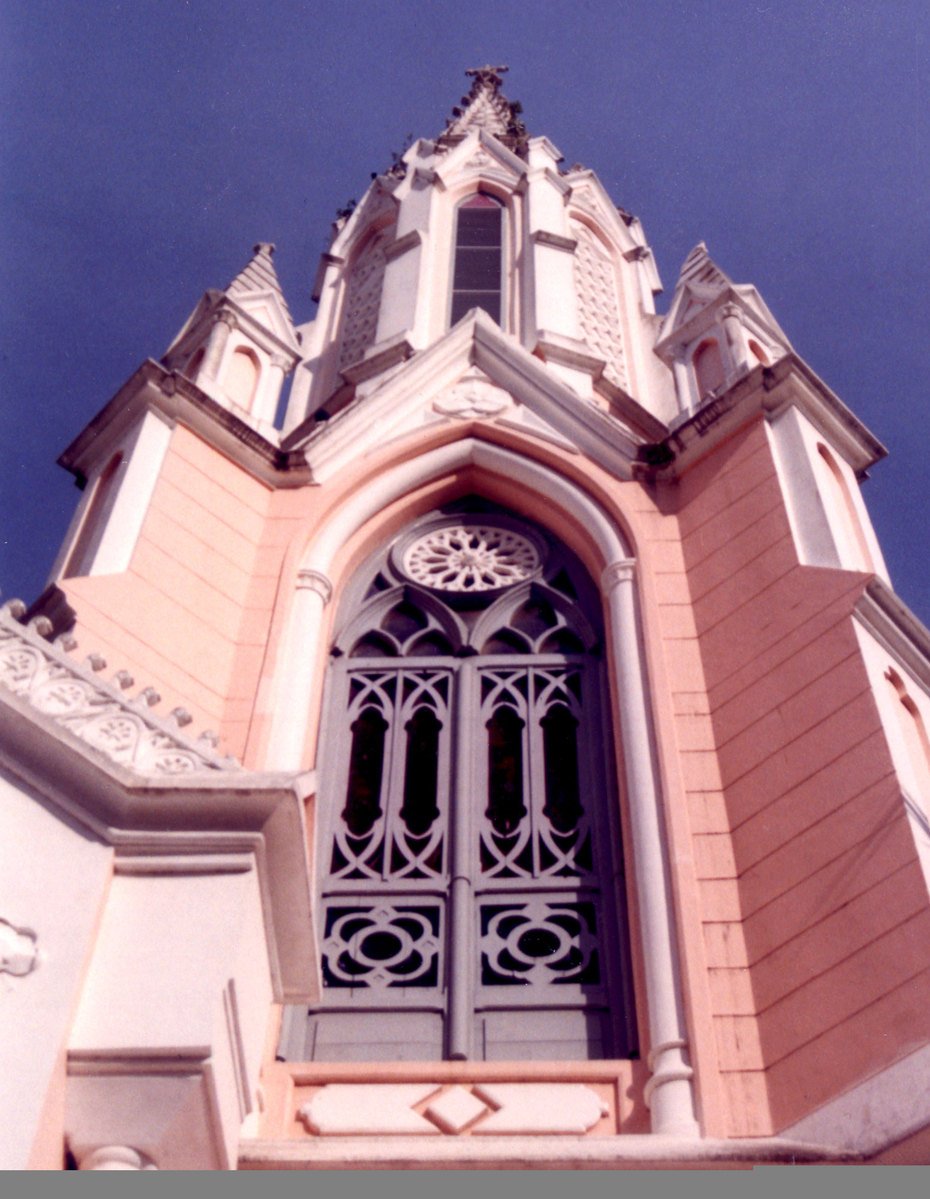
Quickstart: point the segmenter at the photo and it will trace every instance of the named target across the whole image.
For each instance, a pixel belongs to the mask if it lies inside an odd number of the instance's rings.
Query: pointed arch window
[[[224,389],[231,400],[247,411],[251,409],[258,387],[261,367],[257,356],[250,348],[240,346],[235,349],[229,359],[224,384]]]
[[[450,324],[454,325],[472,308],[482,308],[500,325],[502,317],[503,247],[503,208],[500,201],[479,191],[461,203],[457,211]]]
[[[299,1060],[574,1059],[631,1056],[635,1043],[622,897],[614,888],[622,875],[605,707],[601,674],[598,596],[576,559],[525,524],[497,513],[429,519],[366,571],[334,648],[324,740],[317,870],[323,1000],[291,1014],[282,1055]]]

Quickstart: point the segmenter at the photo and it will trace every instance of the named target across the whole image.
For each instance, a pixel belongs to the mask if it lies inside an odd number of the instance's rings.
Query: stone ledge
[[[854,1164],[862,1159],[857,1155],[822,1146],[776,1138],[757,1139],[707,1140],[633,1135],[608,1138],[560,1138],[557,1142],[548,1137],[503,1137],[490,1141],[438,1137],[354,1138],[309,1141],[245,1140],[240,1143],[238,1166],[240,1170],[285,1169],[603,1169],[669,1168],[748,1169],[761,1165],[790,1164]]]

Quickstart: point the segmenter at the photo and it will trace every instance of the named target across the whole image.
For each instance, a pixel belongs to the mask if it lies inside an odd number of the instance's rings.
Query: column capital
[[[227,310],[222,310],[215,316],[214,324],[222,324],[227,326],[230,331],[235,330],[239,328],[239,321],[235,313]]]
[[[333,584],[325,574],[313,568],[302,568],[298,572],[297,590],[310,590],[322,598],[324,605],[328,604],[332,596],[333,590]]]
[[[636,560],[631,558],[619,560],[609,564],[603,571],[601,580],[603,592],[609,594],[622,583],[630,583],[635,579]]]

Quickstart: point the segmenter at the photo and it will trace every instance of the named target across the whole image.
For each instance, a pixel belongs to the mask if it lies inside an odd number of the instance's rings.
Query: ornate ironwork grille
[[[429,590],[383,570],[337,645],[329,686],[326,764],[320,793],[320,927],[324,1000],[311,1012],[292,1054],[310,1060],[594,1058],[629,1055],[633,1050],[623,922],[621,860],[612,803],[609,725],[605,723],[597,623],[586,616],[563,560],[531,534],[536,577],[513,580],[512,560],[532,561],[514,541],[516,521],[500,531],[505,581],[494,578],[495,530],[486,521],[444,525],[435,535],[443,584]],[[396,551],[392,559],[422,576],[430,535]],[[450,552],[469,553],[469,544],[482,563],[479,575],[447,570]]]

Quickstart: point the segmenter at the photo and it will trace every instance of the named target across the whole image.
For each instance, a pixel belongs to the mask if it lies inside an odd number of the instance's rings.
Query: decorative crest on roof
[[[441,138],[440,142],[453,143],[459,141],[474,129],[483,130],[498,139],[509,149],[521,156],[526,156],[527,129],[520,119],[521,107],[519,103],[509,101],[501,90],[503,74],[507,72],[507,66],[486,66],[469,69],[465,73],[472,79],[471,90],[452,111],[452,115]]]

